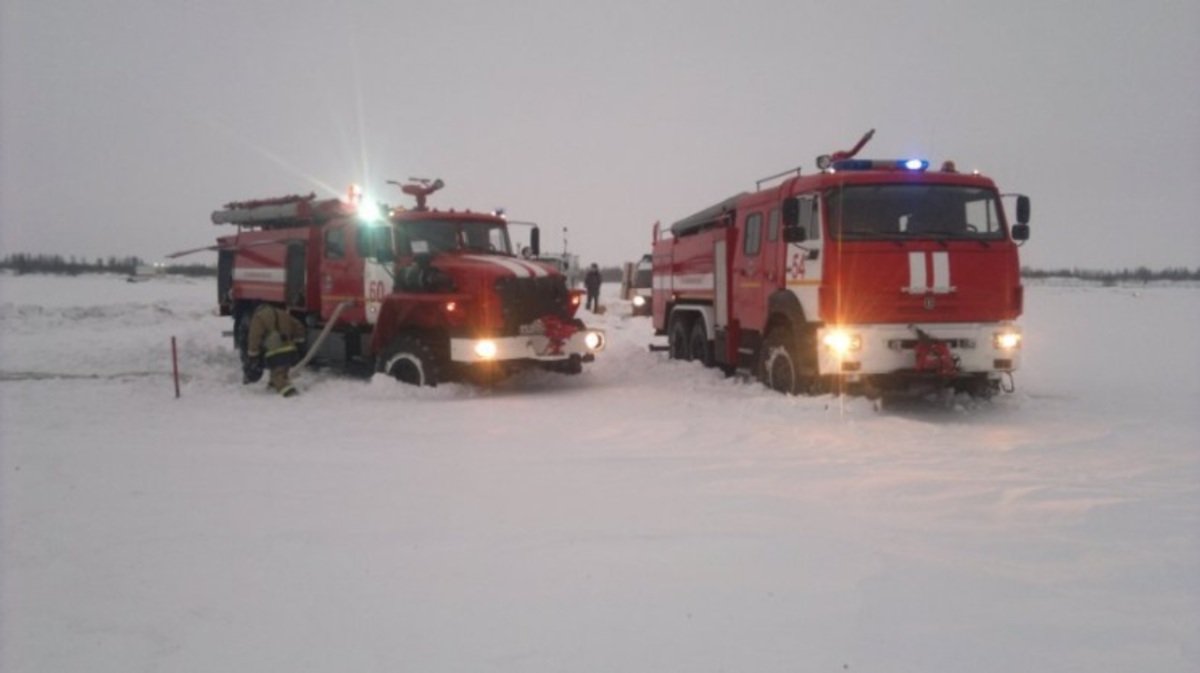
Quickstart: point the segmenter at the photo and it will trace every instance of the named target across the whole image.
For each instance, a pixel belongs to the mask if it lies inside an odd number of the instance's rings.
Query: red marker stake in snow
[[[179,377],[177,355],[176,339],[173,335],[171,338],[171,349],[173,370],[173,374],[175,390],[175,396],[178,400],[180,394]]]

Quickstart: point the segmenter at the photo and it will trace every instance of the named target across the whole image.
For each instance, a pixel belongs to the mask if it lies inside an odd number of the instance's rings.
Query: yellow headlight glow
[[[584,343],[587,348],[592,351],[599,350],[603,344],[603,337],[601,333],[597,332],[588,332],[584,337]]]
[[[497,353],[497,346],[495,342],[490,340],[481,340],[475,343],[474,350],[475,354],[482,359],[492,359],[496,357]]]
[[[995,334],[993,339],[994,347],[1000,350],[1014,350],[1019,347],[1023,336],[1018,332],[1009,332],[1000,332]]]
[[[844,355],[852,351],[860,350],[862,344],[860,335],[847,332],[843,330],[833,330],[825,334],[823,338],[823,342],[825,346],[839,356]]]

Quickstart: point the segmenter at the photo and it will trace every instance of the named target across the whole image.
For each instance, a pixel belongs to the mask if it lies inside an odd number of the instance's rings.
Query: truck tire
[[[713,349],[708,339],[707,330],[706,331],[704,320],[698,318],[693,321],[689,334],[689,342],[688,347],[690,354],[694,360],[698,361],[706,367],[710,367],[714,365]]]
[[[693,357],[690,347],[690,322],[685,315],[674,312],[671,317],[668,333],[669,357],[676,360],[691,361]]]
[[[396,338],[384,352],[380,359],[381,365],[380,371],[403,383],[420,386],[436,386],[440,377],[440,367],[433,350],[425,341],[418,337],[407,335]]]
[[[796,394],[816,392],[818,387],[816,368],[812,358],[816,355],[809,347],[812,338],[795,339],[791,328],[785,325],[777,325],[769,330],[764,340],[760,357],[759,378],[769,388],[787,394]]]

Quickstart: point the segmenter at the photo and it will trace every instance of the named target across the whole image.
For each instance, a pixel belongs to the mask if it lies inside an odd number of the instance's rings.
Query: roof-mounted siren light
[[[384,205],[371,198],[367,198],[363,189],[360,185],[353,183],[348,186],[346,203],[350,205],[361,220],[368,222],[378,222],[384,220],[386,209]]]
[[[840,161],[854,157],[871,139],[876,129],[871,129],[861,137],[859,141],[849,151],[837,151],[829,155],[822,155],[816,158],[816,163],[819,170],[826,170],[832,168],[835,162]]]
[[[424,178],[418,178],[410,177],[408,184],[389,180],[388,184],[398,185],[403,193],[413,196],[417,200],[416,210],[420,211],[427,210],[426,205],[426,200],[427,196],[441,189],[445,184],[440,178],[432,180]]]
[[[845,159],[832,162],[830,170],[855,171],[896,171],[923,172],[928,168],[929,162],[923,159],[890,159],[886,160],[872,159]]]

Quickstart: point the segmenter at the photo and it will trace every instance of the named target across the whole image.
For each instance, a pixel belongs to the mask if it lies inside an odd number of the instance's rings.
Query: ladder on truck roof
[[[214,224],[234,224],[240,226],[253,226],[265,229],[277,229],[310,226],[320,224],[335,217],[353,214],[354,206],[336,198],[317,200],[314,192],[307,195],[292,195],[281,197],[227,203],[222,209],[212,212],[211,219]]]
[[[732,215],[735,209],[736,202],[747,194],[747,192],[741,192],[716,204],[691,215],[672,224],[670,228],[673,235],[677,237],[693,234],[705,229],[721,224],[720,219],[727,215]]]

